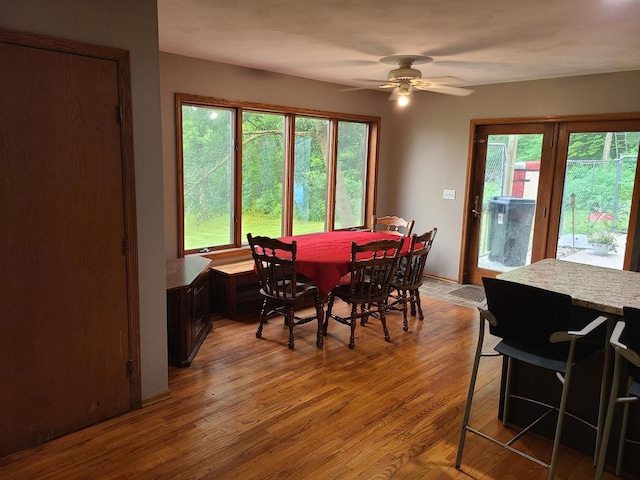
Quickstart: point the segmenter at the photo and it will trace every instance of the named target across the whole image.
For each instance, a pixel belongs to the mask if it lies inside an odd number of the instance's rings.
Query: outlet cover
[[[456,191],[454,190],[445,189],[444,191],[443,189],[443,199],[445,199],[454,200],[456,197]]]

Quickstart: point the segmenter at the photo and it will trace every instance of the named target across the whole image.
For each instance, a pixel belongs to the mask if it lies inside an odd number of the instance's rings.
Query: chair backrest
[[[623,307],[625,327],[621,340],[629,349],[640,355],[640,309],[631,307]],[[640,382],[640,368],[629,364],[629,373],[636,382]]]
[[[498,325],[490,325],[491,334],[524,346],[534,346],[543,348],[549,345],[549,336],[556,331],[565,331],[571,329],[571,310],[572,298],[568,295],[550,291],[526,285],[492,278],[483,278],[488,310],[495,316]]]
[[[361,303],[385,301],[390,291],[390,282],[397,266],[397,259],[405,239],[401,238],[397,240],[388,240],[376,241],[365,244],[352,243],[352,248],[350,264],[350,275],[349,296]]]
[[[631,307],[623,307],[625,326],[623,337],[625,344],[630,348],[640,353],[640,309]]]
[[[372,217],[372,231],[377,232],[381,232],[393,234],[401,236],[408,237],[411,235],[414,224],[414,220],[407,220],[403,218],[395,216],[386,216],[378,218],[374,214]]]
[[[413,234],[411,238],[411,242],[408,254],[400,258],[398,269],[392,283],[396,285],[402,285],[408,288],[417,288],[422,282],[422,277],[428,255],[437,232],[437,228],[436,227],[426,232],[421,235]]]
[[[297,246],[296,242],[286,243],[279,240],[264,236],[258,236],[254,237],[249,233],[247,237],[258,274],[260,285],[264,293],[272,297],[285,300],[295,298],[297,280],[296,257]]]

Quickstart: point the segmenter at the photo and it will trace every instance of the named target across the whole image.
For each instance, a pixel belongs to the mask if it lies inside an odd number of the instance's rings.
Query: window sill
[[[197,256],[207,258],[213,261],[212,265],[237,262],[249,259],[252,257],[248,246],[242,246],[244,247],[222,250],[220,250],[203,253],[188,254],[187,257]]]

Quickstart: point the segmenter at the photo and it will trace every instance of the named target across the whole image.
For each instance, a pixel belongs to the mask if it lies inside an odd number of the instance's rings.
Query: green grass
[[[224,216],[219,216],[203,221],[197,221],[194,215],[188,213],[185,217],[185,250],[192,250],[221,245],[227,245],[231,243],[231,226],[229,218]],[[281,221],[279,217],[274,218],[266,216],[244,214],[243,219],[243,242],[246,242],[246,233],[276,237],[281,237]],[[324,222],[307,222],[299,221],[294,223],[295,234],[313,233],[324,230]]]

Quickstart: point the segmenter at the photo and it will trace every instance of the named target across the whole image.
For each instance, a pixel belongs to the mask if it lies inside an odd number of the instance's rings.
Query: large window
[[[293,233],[298,234],[324,231],[326,223],[328,175],[329,167],[329,120],[320,118],[295,117],[295,126],[294,159],[293,175],[294,179],[293,194]]]
[[[189,234],[184,235],[184,251],[197,251],[212,245],[227,245],[233,242],[234,157],[234,139],[233,134],[235,121],[234,110],[192,105],[182,105],[182,176],[180,180],[183,194],[183,230]]]
[[[365,223],[365,206],[364,201],[366,197],[367,151],[366,147],[367,127],[364,123],[339,121],[338,126],[338,132],[337,151],[335,209],[334,225],[335,229],[346,228],[352,225],[360,225]]]
[[[282,207],[284,199],[285,143],[285,116],[278,114],[244,111],[242,115],[242,146],[241,165],[242,175],[241,196],[242,200],[241,231],[244,238],[249,233],[277,237],[282,231]],[[190,233],[185,229],[185,238]],[[210,247],[216,247],[215,243]]]
[[[261,105],[176,94],[179,166],[178,170],[180,254],[225,249],[238,248],[246,244],[246,233],[276,237],[358,227],[364,227],[373,210],[374,192],[380,118]]]

